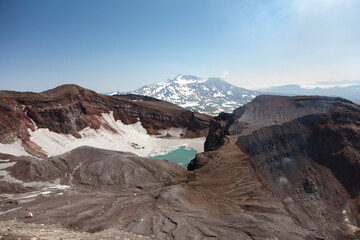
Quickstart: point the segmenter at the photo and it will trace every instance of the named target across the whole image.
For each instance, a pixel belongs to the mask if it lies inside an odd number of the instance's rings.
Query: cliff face
[[[250,103],[234,111],[232,117],[235,122],[228,127],[228,136],[236,139],[236,145],[243,151],[250,156],[253,168],[260,173],[269,187],[283,202],[290,216],[297,220],[302,227],[314,231],[320,236],[335,239],[343,239],[348,234],[358,232],[359,212],[359,202],[360,124],[360,107],[344,99],[321,97],[292,97],[260,96]],[[218,141],[218,131],[223,131],[219,123],[214,125],[212,120],[208,138],[210,143]],[[214,145],[208,149],[216,149],[217,145]]]
[[[78,132],[87,127],[94,129],[98,129],[102,126],[111,130],[111,126],[107,126],[98,118],[103,113],[108,113],[112,112],[115,120],[120,120],[125,124],[131,124],[140,121],[142,126],[147,130],[148,134],[159,134],[160,130],[175,128],[180,128],[184,129],[184,133],[183,137],[195,137],[206,136],[210,119],[207,115],[191,112],[169,103],[139,96],[135,97],[125,96],[112,96],[101,95],[94,92],[75,85],[64,85],[41,93],[0,91],[0,143],[10,143],[19,138],[22,140],[24,145],[34,149],[33,145],[29,140],[29,134],[28,129],[35,130],[35,128],[46,128],[53,132],[67,134],[71,134],[76,137],[80,137]]]
[[[211,151],[216,149],[222,145],[224,144],[224,138],[228,132],[229,127],[233,122],[234,121],[231,115],[231,114],[224,113],[220,113],[219,116],[213,118],[210,122],[210,126],[209,133],[212,133],[207,136],[204,147],[205,151]]]

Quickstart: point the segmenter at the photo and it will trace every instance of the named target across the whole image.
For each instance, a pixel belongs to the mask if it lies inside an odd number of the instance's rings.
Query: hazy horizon
[[[211,77],[219,77],[236,86],[253,89],[290,84],[309,86],[343,85],[360,81],[360,26],[360,1],[352,0],[272,0],[268,1],[200,0],[167,1],[163,0],[106,1],[84,0],[73,1],[19,0],[2,0],[0,4],[0,89],[40,92],[63,84],[73,83],[100,92],[123,91],[134,90],[142,86],[167,80],[181,73],[194,75],[202,78]]]

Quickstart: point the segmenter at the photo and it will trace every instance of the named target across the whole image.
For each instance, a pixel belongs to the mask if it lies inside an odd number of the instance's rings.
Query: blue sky
[[[136,89],[143,85],[166,80],[181,73],[196,75],[200,77],[222,77],[227,81],[238,86],[255,89],[267,86],[299,83],[305,85],[323,81],[353,81],[360,80],[360,1],[355,0],[170,0],[34,0],[0,0],[0,89],[27,91],[41,91],[66,83],[74,83],[101,92],[120,90],[124,91]]]

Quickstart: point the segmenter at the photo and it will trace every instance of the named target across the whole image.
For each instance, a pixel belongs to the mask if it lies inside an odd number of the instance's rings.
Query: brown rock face
[[[228,127],[228,134],[236,138],[236,145],[250,156],[254,169],[260,173],[269,187],[283,202],[291,216],[298,221],[302,228],[312,230],[322,238],[335,239],[344,239],[355,238],[359,219],[359,197],[360,129],[360,107],[346,100],[338,98],[316,97],[292,97],[260,96],[250,103],[234,111],[233,115],[234,123]],[[211,125],[208,139],[218,139],[217,131],[222,131],[222,128],[215,129]]]
[[[98,117],[103,113],[113,112],[115,120],[120,120],[125,124],[130,124],[140,121],[143,127],[146,128],[149,134],[158,134],[159,130],[173,127],[177,127],[186,129],[184,137],[193,137],[206,136],[211,117],[203,114],[194,113],[172,104],[147,97],[131,95],[132,96],[110,96],[102,95],[75,85],[65,85],[40,93],[0,91],[0,143],[10,143],[19,138],[23,140],[24,144],[28,146],[30,151],[33,146],[28,142],[29,138],[28,128],[34,130],[35,125],[40,128],[47,128],[51,131],[58,133],[71,134],[76,137],[80,137],[77,132],[87,127],[97,129],[103,124]]]

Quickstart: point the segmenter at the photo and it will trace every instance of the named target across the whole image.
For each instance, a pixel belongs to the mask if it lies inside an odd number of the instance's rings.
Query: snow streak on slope
[[[157,137],[149,135],[139,122],[127,126],[120,121],[115,121],[112,111],[109,113],[103,113],[100,119],[104,124],[97,130],[88,127],[80,131],[81,138],[77,138],[70,134],[61,134],[50,131],[44,128],[40,128],[33,131],[29,130],[30,136],[31,134],[30,140],[40,146],[49,156],[53,156],[64,153],[71,150],[84,145],[111,150],[131,152],[143,157],[147,157],[153,154],[165,154],[176,149],[179,146],[186,146],[202,153],[205,138],[195,138],[191,139],[178,137],[181,133],[183,129],[172,129],[162,132],[164,136],[168,133],[172,134],[172,138]],[[105,126],[111,127],[111,129],[103,127]]]
[[[221,112],[232,112],[234,109],[243,105],[255,98],[259,93],[257,92],[234,86],[226,82],[219,78],[200,78],[190,75],[178,75],[177,77],[167,80],[167,81],[145,86],[132,92],[134,94],[144,95],[156,98],[173,103],[192,111],[195,111],[212,115],[216,115]],[[120,94],[119,92],[115,92],[110,95]]]

